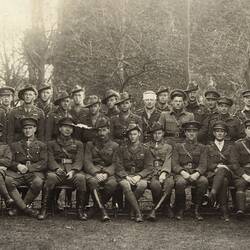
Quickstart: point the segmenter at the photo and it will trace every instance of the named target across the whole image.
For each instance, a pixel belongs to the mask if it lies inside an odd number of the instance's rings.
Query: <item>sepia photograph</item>
[[[0,0],[0,250],[123,250],[248,250],[250,246],[250,0]]]

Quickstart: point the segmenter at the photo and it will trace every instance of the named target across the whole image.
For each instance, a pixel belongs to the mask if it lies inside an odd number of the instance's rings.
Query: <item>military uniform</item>
[[[3,137],[2,135],[1,141],[6,142],[7,142],[9,132],[8,134],[9,115],[9,114],[11,110],[11,108],[8,108],[2,105],[0,105],[0,122],[3,126]]]
[[[201,123],[202,122],[203,122],[206,117],[206,113],[207,111],[205,105],[201,104],[200,104],[196,101],[194,102],[188,102],[188,105],[186,107],[186,111],[192,113],[193,113],[194,117],[194,121],[195,120]]]
[[[118,100],[120,97],[119,93],[112,89],[110,89],[106,91],[103,100],[102,98],[102,102],[105,106],[106,105],[108,100],[112,97],[116,97]],[[105,115],[106,116],[110,118],[119,114],[120,112],[116,105],[111,109],[106,109],[108,110],[104,113]]]
[[[235,114],[235,118],[236,117],[240,120],[243,125],[245,121],[250,119],[250,111],[249,107],[245,106],[242,110],[237,110]],[[249,98],[250,94],[250,90],[246,90],[242,92],[242,97],[245,98]]]
[[[168,103],[163,104],[159,103],[159,99],[156,104],[156,108],[160,113],[170,111],[171,109],[171,108]],[[165,92],[168,93],[169,93],[169,88],[164,86],[160,86],[160,87],[156,93],[157,97],[158,97],[158,99],[160,94]]]

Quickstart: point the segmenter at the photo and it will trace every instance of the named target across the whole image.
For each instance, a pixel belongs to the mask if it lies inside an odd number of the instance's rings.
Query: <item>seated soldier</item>
[[[141,128],[135,123],[130,123],[127,128],[126,135],[128,138],[128,142],[125,144],[120,146],[115,154],[115,169],[118,182],[122,188],[125,196],[131,207],[131,220],[135,220],[137,222],[142,222],[143,220],[138,201],[143,194],[147,186],[147,182],[149,177],[152,172],[153,168],[153,158],[151,153],[149,149],[144,145],[140,141],[141,132]]]
[[[109,221],[110,219],[106,211],[104,206],[110,199],[117,187],[117,183],[116,179],[114,175],[115,170],[113,162],[113,157],[114,151],[118,148],[118,144],[110,139],[110,123],[108,119],[104,117],[98,119],[95,125],[95,129],[97,130],[97,137],[92,141],[87,142],[85,151],[84,164],[86,174],[87,183],[93,195],[93,198],[95,202],[94,211],[97,205],[101,211],[102,215],[102,221]],[[100,187],[104,187],[101,193],[100,191]]]
[[[212,205],[218,199],[222,212],[222,219],[227,222],[229,221],[229,217],[227,205],[227,197],[228,185],[232,177],[231,172],[231,168],[235,168],[237,161],[233,144],[225,140],[227,133],[228,129],[226,123],[223,121],[216,121],[213,125],[212,129],[213,131],[214,141],[207,145],[207,170],[206,175],[210,184],[212,184],[212,188],[209,194],[209,199]]]
[[[8,192],[6,187],[5,180],[7,168],[9,168],[11,164],[12,156],[12,154],[9,146],[1,141],[0,144],[0,194],[4,200],[7,207],[11,207],[12,206],[14,202],[12,198],[10,196]],[[4,126],[0,123],[0,137],[2,140]]]
[[[47,168],[47,149],[46,144],[36,139],[35,135],[37,128],[37,120],[34,118],[29,117],[21,119],[21,123],[24,137],[21,141],[15,142],[10,145],[13,157],[12,162],[7,172],[6,181],[6,185],[10,195],[18,209],[22,210],[26,214],[33,217],[37,217],[38,212],[30,208],[30,205],[39,194],[42,188]],[[23,200],[17,188],[23,185],[28,185],[29,188]],[[16,209],[8,211],[10,215],[16,215]]]
[[[245,193],[247,188],[250,184],[250,120],[246,120],[244,123],[245,127],[245,131],[246,137],[243,139],[237,141],[236,144],[236,150],[239,166],[235,172],[234,178],[234,182],[236,189],[236,196],[237,210],[236,214],[238,219],[243,219],[245,213],[246,193]]]
[[[166,208],[169,219],[174,217],[170,204],[171,197],[172,191],[174,187],[174,182],[173,177],[171,174],[171,164],[172,150],[172,146],[167,143],[164,139],[164,132],[161,124],[158,122],[151,127],[150,133],[154,135],[152,141],[147,144],[153,156],[154,160],[154,169],[150,183],[150,187],[152,194],[153,199],[154,207],[152,211],[148,216],[148,220],[154,221],[157,218],[155,213],[158,207],[159,208],[161,204],[164,204],[164,208]]]
[[[207,178],[204,175],[206,171],[207,166],[206,151],[206,147],[202,144],[198,143],[197,140],[198,131],[200,127],[200,123],[196,121],[189,121],[182,124],[186,139],[183,143],[177,143],[174,148],[173,152],[172,161],[172,171],[176,174],[175,179],[175,205],[177,210],[176,219],[180,220],[183,219],[183,214],[185,207],[185,203],[186,199],[185,194],[185,188],[189,185],[193,185],[196,187],[195,198],[195,218],[198,220],[203,220],[203,217],[199,214],[199,209],[201,205],[203,196],[206,192],[208,184]]]
[[[86,187],[86,183],[85,176],[82,171],[83,163],[83,143],[79,141],[72,138],[73,131],[75,125],[72,118],[68,117],[64,117],[59,120],[58,124],[59,128],[59,133],[58,137],[54,140],[48,143],[48,165],[49,171],[44,185],[42,207],[37,219],[41,220],[45,219],[47,214],[47,207],[48,197],[50,193],[56,186],[61,185],[68,185],[73,186],[76,190],[76,205],[78,218],[81,220],[87,220],[87,216],[84,210]]]

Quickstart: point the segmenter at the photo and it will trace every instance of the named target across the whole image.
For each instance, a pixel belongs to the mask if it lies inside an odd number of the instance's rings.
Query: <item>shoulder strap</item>
[[[189,151],[187,150],[184,143],[181,144],[183,149],[185,152],[189,157],[193,162],[193,158]]]
[[[250,154],[250,150],[242,140],[241,143],[245,149],[248,153],[249,154]]]

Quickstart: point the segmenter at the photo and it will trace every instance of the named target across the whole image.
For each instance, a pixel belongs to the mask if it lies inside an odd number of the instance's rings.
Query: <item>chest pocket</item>
[[[38,145],[34,145],[36,146],[33,146],[29,148],[29,153],[32,160],[37,161],[38,161],[40,157],[40,153],[41,149]]]
[[[170,133],[173,132],[179,132],[180,130],[179,126],[175,120],[166,120],[165,123],[165,127],[166,131]]]

